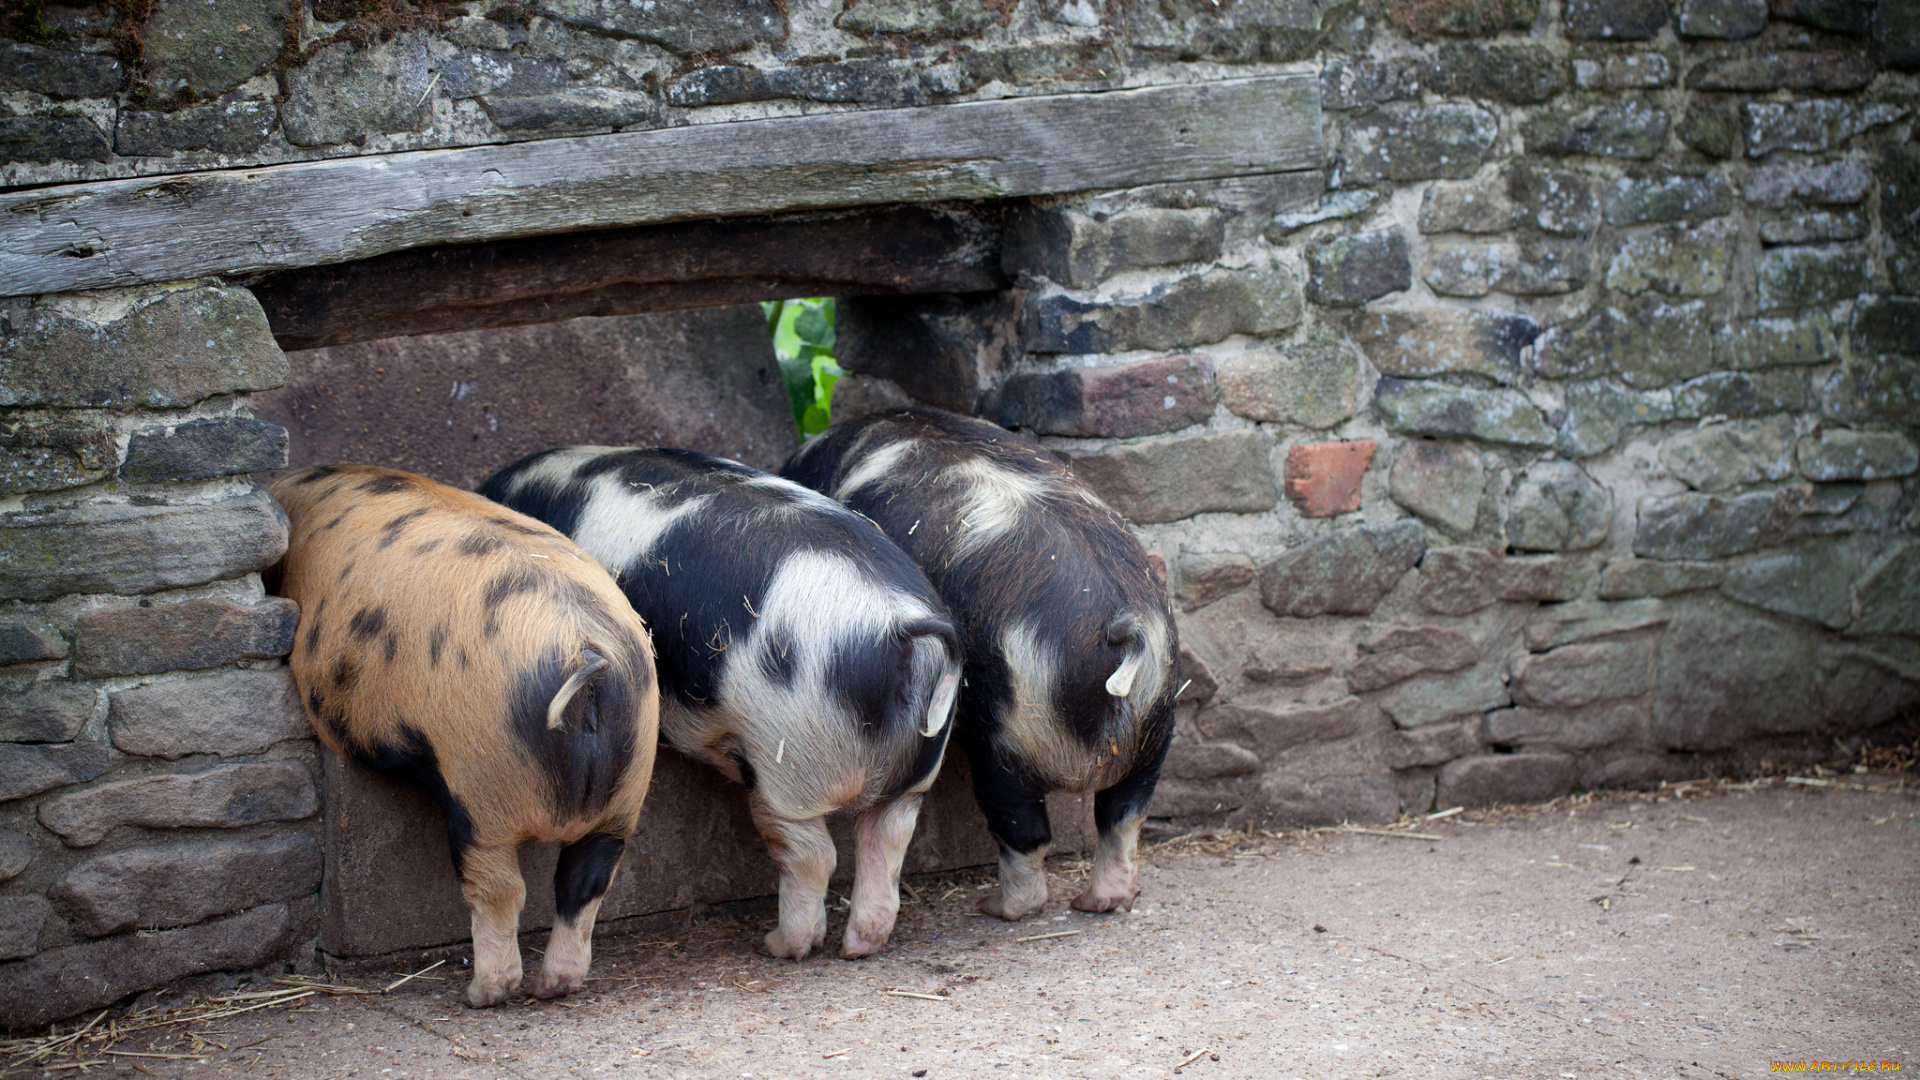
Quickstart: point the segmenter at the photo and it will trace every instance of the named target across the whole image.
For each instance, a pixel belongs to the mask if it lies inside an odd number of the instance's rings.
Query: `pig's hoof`
[[[565,996],[581,988],[584,983],[584,973],[559,973],[543,970],[533,992],[535,997],[542,999],[550,999]]]
[[[1017,921],[1043,909],[1045,905],[1044,897],[1038,903],[1030,902],[1022,903],[1008,900],[1002,892],[996,891],[980,901],[978,907],[981,912],[1010,921]]]
[[[816,942],[804,941],[796,946],[789,945],[788,938],[781,930],[776,929],[767,934],[764,940],[766,949],[772,957],[803,961],[818,943]]]
[[[890,936],[890,929],[873,932],[863,932],[850,925],[843,940],[842,957],[848,959],[855,959],[871,955],[883,948]]]
[[[1118,893],[1104,893],[1090,888],[1073,899],[1071,906],[1076,910],[1092,913],[1100,913],[1114,911],[1130,911],[1137,893],[1131,891]]]
[[[496,975],[484,976],[477,972],[467,988],[467,1000],[473,1008],[487,1008],[504,1002],[518,987],[521,981],[521,973],[517,970]]]

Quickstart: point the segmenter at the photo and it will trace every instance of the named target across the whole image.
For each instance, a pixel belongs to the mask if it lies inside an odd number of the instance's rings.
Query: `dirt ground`
[[[891,945],[875,959],[778,961],[757,952],[773,913],[765,903],[706,917],[667,937],[603,935],[588,991],[554,1004],[525,999],[485,1012],[464,1008],[459,958],[383,996],[326,996],[121,1042],[90,1075],[342,1078],[740,1077],[747,1078],[1166,1077],[1262,1077],[1761,1077],[1778,1061],[1920,1063],[1920,807],[1911,778],[1892,792],[1823,789],[1769,782],[1649,796],[1599,796],[1518,810],[1474,812],[1399,827],[1437,840],[1335,831],[1180,840],[1150,852],[1142,871],[1143,894],[1131,915],[1087,916],[1065,907],[1084,864],[1055,859],[1054,899],[1045,916],[1012,925],[974,914],[986,875],[916,881]],[[333,974],[334,982],[379,988],[407,970]]]

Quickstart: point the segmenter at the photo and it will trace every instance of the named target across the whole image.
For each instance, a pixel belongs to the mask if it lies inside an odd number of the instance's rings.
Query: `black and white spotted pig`
[[[799,960],[824,943],[825,891],[837,857],[823,815],[839,809],[858,813],[855,887],[841,954],[850,958],[876,952],[889,937],[898,911],[898,879],[921,802],[943,757],[962,666],[957,631],[922,572],[870,522],[805,488],[725,459],[669,449],[573,447],[533,455],[488,479],[481,493],[555,525],[615,573],[630,602],[655,631],[662,685],[662,733],[670,745],[747,785],[755,821],[780,869],[780,926],[765,939],[770,953]]]
[[[921,565],[961,624],[967,659],[955,737],[969,757],[977,800],[1000,850],[1000,890],[981,903],[982,910],[1012,921],[1042,910],[1048,897],[1043,861],[1052,836],[1044,799],[1050,791],[1093,792],[1099,837],[1092,883],[1072,904],[1084,911],[1129,910],[1137,893],[1135,856],[1139,830],[1172,735],[1178,679],[1177,637],[1162,585],[1126,524],[1040,445],[989,423],[934,410],[912,409],[879,414],[829,430],[793,456],[783,475],[827,493],[876,522]]]
[[[290,517],[290,541],[277,590],[300,604],[302,614],[290,665],[319,739],[345,757],[407,783],[436,801],[445,811],[453,860],[473,920],[474,970],[467,997],[476,1008],[502,1002],[522,981],[516,928],[526,894],[516,850],[526,840],[563,844],[555,877],[556,918],[535,993],[547,998],[578,989],[588,973],[594,917],[641,810],[657,748],[658,694],[647,631],[605,570],[555,529],[475,495],[404,472],[357,465],[298,470],[271,487]]]

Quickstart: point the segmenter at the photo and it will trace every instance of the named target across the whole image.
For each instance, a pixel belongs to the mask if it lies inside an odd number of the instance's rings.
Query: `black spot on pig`
[[[337,699],[329,701],[320,692],[317,686],[309,690],[307,701],[312,721],[317,725],[324,726],[328,733],[345,746],[349,741],[349,728],[343,704]]]
[[[627,843],[623,838],[597,833],[562,848],[555,873],[556,915],[571,923],[593,899],[604,894]]]
[[[434,627],[429,636],[429,651],[430,667],[437,668],[441,654],[449,634],[449,629],[446,625],[442,624]]]
[[[858,720],[857,731],[867,739],[877,739],[888,733],[890,717],[904,713],[903,695],[907,692],[912,655],[912,641],[908,639],[884,643],[877,647],[838,650],[828,659],[826,683],[833,688],[843,704]]]
[[[538,592],[543,581],[539,571],[525,567],[514,567],[490,581],[480,596],[480,605],[491,619],[501,604],[528,592]]]
[[[391,494],[406,490],[412,486],[409,480],[401,476],[377,475],[368,479],[359,486],[359,490],[370,495],[382,495]]]
[[[496,534],[485,532],[475,532],[469,534],[462,539],[457,549],[461,555],[478,558],[487,556],[504,547],[504,540]]]
[[[994,752],[978,758],[969,750],[976,800],[998,845],[1003,849],[1023,854],[1032,852],[1051,842],[1051,833],[1046,801],[1049,786],[1046,780],[1032,773],[1022,764]],[[955,737],[964,737],[968,725],[962,725]]]
[[[343,655],[337,659],[330,676],[331,684],[337,692],[343,695],[351,692],[358,680],[358,666],[352,657]]]
[[[417,555],[427,555],[441,548],[443,541],[437,538],[429,540],[418,545],[413,548],[413,553]]]
[[[447,822],[450,852],[456,874],[462,871],[465,855],[474,843],[474,826],[468,810],[449,790],[442,775],[437,758],[431,746],[418,730],[403,722],[399,726],[395,738],[380,747],[363,747],[348,743],[351,758],[358,764],[398,780],[430,799],[442,808]]]
[[[542,575],[530,568],[516,567],[503,572],[487,584],[482,596],[483,608],[490,613],[511,597],[536,591],[542,586]]]
[[[355,640],[368,641],[380,634],[385,629],[387,618],[386,610],[379,608],[367,608],[356,613],[350,621],[349,632]]]
[[[304,639],[305,652],[312,653],[317,650],[322,630],[322,618],[327,602],[323,597],[303,619],[307,629]]]
[[[489,638],[496,636],[499,630],[499,608],[511,597],[537,591],[542,585],[541,575],[530,569],[519,567],[503,572],[489,583],[482,595],[482,601],[486,616],[482,629],[483,635]]]
[[[546,781],[546,803],[555,821],[595,817],[607,804],[633,751],[635,739],[631,702],[644,689],[633,685],[632,675],[621,665],[607,665],[574,692],[566,704],[558,728],[548,728],[548,710],[552,701],[580,664],[569,666],[558,652],[548,653],[513,676],[509,702],[510,727]],[[616,646],[614,655],[634,655]],[[639,643],[621,642],[629,650]]]
[[[321,694],[320,686],[308,686],[307,691],[307,716],[314,723],[324,727],[333,737],[345,743],[348,736],[348,720],[343,710],[332,706]]]
[[[331,466],[314,468],[294,482],[296,486],[303,486],[314,483],[333,475],[338,471],[337,467]]]
[[[317,528],[316,533],[329,531],[338,526],[343,521],[350,511],[346,511],[339,514],[318,529]]]
[[[427,514],[427,509],[418,508],[402,514],[385,523],[382,528],[382,535],[377,547],[383,549],[390,546],[397,541],[401,532],[409,522]]]

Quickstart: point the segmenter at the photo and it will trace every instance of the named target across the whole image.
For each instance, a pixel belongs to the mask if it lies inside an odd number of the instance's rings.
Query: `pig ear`
[[[1146,652],[1142,650],[1133,654],[1123,661],[1107,680],[1105,686],[1108,693],[1115,697],[1126,698],[1130,693],[1139,671],[1146,659]]]
[[[547,712],[547,729],[556,730],[563,728],[565,709],[577,692],[594,677],[609,667],[609,661],[590,647],[584,647],[581,656],[584,666],[567,679],[550,703]]]

